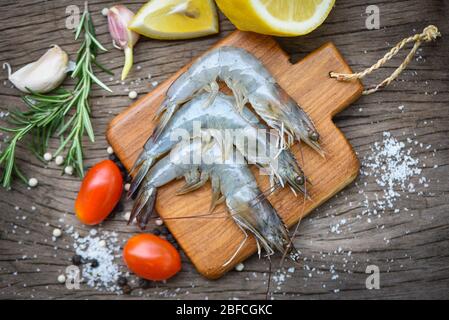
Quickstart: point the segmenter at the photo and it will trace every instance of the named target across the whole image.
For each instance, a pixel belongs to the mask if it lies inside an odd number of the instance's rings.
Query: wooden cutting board
[[[271,37],[237,31],[213,46],[234,46],[243,48],[259,58],[281,85],[313,119],[321,136],[321,142],[326,154],[325,160],[305,145],[301,146],[303,157],[301,157],[298,143],[292,148],[313,186],[308,188],[311,199],[303,205],[304,200],[302,196],[295,197],[289,189],[280,190],[271,195],[269,199],[287,225],[291,227],[300,219],[334,195],[355,179],[359,170],[359,162],[350,144],[332,121],[332,117],[360,97],[363,89],[360,82],[342,83],[328,77],[331,71],[350,73],[351,70],[333,44],[329,43],[318,49],[296,64],[292,65],[288,57]],[[206,216],[211,200],[211,192],[209,184],[188,195],[176,196],[175,191],[185,182],[176,181],[160,189],[157,200],[156,208],[167,226],[200,273],[211,279],[218,278],[255,252],[256,248],[255,240],[250,238],[233,261],[224,268],[223,264],[234,254],[244,238],[244,235],[227,213],[224,205],[217,207],[215,216]],[[166,91],[170,85],[189,66],[186,66],[151,92],[136,102],[110,122],[107,134],[108,141],[123,164],[129,169],[141,151],[154,126],[152,119],[155,111],[163,99]],[[261,190],[267,190],[269,186],[268,177],[259,175],[257,169],[253,168]]]

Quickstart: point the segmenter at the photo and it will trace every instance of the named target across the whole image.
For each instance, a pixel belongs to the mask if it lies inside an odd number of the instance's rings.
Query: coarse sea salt
[[[89,263],[82,265],[82,279],[87,285],[100,291],[119,292],[121,291],[120,287],[116,284],[118,279],[122,274],[120,266],[114,262],[120,257],[120,246],[117,233],[105,231],[100,232],[93,228],[86,237],[81,237],[78,232],[74,231],[72,226],[66,232],[70,234],[74,240],[73,248],[75,249],[76,254],[81,256],[86,261],[98,260],[98,266],[94,267]]]
[[[362,214],[375,215],[388,209],[394,209],[394,205],[400,196],[402,191],[410,193],[415,192],[415,184],[410,180],[414,177],[419,177],[423,171],[419,166],[419,160],[413,157],[411,148],[407,148],[404,142],[399,141],[388,132],[384,132],[382,142],[375,142],[371,148],[371,154],[363,159],[361,173],[366,176],[374,177],[376,183],[383,191],[374,195],[374,199],[370,199],[363,191],[361,193],[365,195],[364,205],[366,209]],[[426,180],[425,177],[421,177],[417,183],[424,184]],[[411,138],[407,142],[411,144]]]

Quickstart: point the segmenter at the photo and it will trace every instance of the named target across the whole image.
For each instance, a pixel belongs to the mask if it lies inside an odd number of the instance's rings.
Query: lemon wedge
[[[336,0],[216,0],[217,4],[221,10],[238,29],[248,31],[278,36],[294,36],[303,35],[309,33],[322,24],[330,12]]]
[[[148,37],[163,40],[189,39],[217,33],[219,30],[217,12],[213,0],[152,0],[145,4],[137,13],[131,22],[129,27],[131,30]]]

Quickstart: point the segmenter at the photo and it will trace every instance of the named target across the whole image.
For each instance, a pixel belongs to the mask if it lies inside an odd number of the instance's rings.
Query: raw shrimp
[[[194,131],[194,124],[199,123],[203,129],[216,129],[207,131],[218,141],[227,141],[226,139],[232,138],[231,147],[233,142],[239,151],[251,162],[264,168],[283,186],[287,182],[293,190],[304,193],[305,176],[291,152],[280,148],[270,140],[276,140],[277,135],[271,139],[267,127],[261,124],[258,118],[247,108],[243,107],[241,115],[232,107],[236,100],[219,92],[209,108],[203,108],[209,98],[208,94],[199,95],[185,105],[175,114],[157,140],[153,134],[148,140],[143,150],[135,164],[131,172],[137,171],[128,194],[129,198],[135,193],[144,177],[153,164],[158,158],[166,153],[184,137],[176,137],[176,132],[182,129],[191,136]],[[258,143],[248,146],[248,141],[227,136],[220,137],[224,129],[242,130],[241,135]],[[221,147],[229,149],[229,143]]]
[[[154,211],[155,202],[158,188],[178,178],[185,177],[186,183],[177,193],[182,194],[198,189],[210,179],[213,193],[210,212],[220,202],[224,200],[234,220],[243,231],[248,230],[256,237],[260,255],[260,245],[265,249],[268,255],[274,254],[274,248],[283,253],[288,252],[295,261],[299,255],[295,248],[291,244],[290,238],[286,227],[270,203],[258,188],[254,177],[242,157],[237,150],[234,150],[236,159],[223,159],[222,150],[214,140],[205,143],[198,138],[187,143],[182,142],[175,146],[169,154],[157,162],[150,170],[146,176],[142,187],[139,191],[129,222],[136,219],[140,227],[144,228]],[[201,157],[199,163],[194,162],[196,152]]]
[[[211,51],[199,59],[171,85],[166,94],[166,98],[158,110],[157,116],[161,118],[154,135],[157,138],[181,104],[189,100],[200,91],[205,90],[211,93],[209,103],[215,98],[219,91],[218,80],[223,80],[232,91],[237,101],[236,108],[241,111],[244,105],[249,102],[257,114],[271,127],[276,129],[283,138],[285,133],[289,137],[286,144],[282,138],[282,146],[291,145],[295,138],[299,141],[303,141],[322,155],[324,154],[318,142],[320,136],[310,118],[292,98],[278,85],[272,76],[259,60],[245,50],[240,48],[225,46]]]

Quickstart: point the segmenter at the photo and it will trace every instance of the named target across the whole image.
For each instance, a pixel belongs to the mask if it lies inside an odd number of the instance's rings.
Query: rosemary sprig
[[[83,160],[83,137],[86,132],[90,140],[94,143],[94,135],[90,117],[89,96],[93,82],[109,92],[113,92],[93,74],[93,63],[105,71],[111,73],[96,61],[98,50],[107,51],[97,40],[91,17],[86,5],[85,9],[75,33],[75,41],[83,35],[83,41],[77,53],[76,66],[72,73],[72,78],[77,79],[75,87],[72,92],[62,89],[58,89],[53,93],[46,95],[32,92],[22,98],[28,108],[25,112],[15,111],[8,117],[8,122],[14,126],[10,128],[0,127],[0,131],[4,131],[13,135],[8,145],[0,154],[0,167],[4,168],[1,179],[1,183],[4,188],[10,189],[13,176],[17,176],[27,183],[27,180],[16,165],[16,154],[17,144],[27,135],[31,133],[33,137],[31,149],[39,158],[47,149],[49,140],[54,135],[61,137],[61,142],[55,156],[67,150],[64,165],[73,167],[78,176],[82,177],[84,173]]]
[[[84,40],[78,52],[76,66],[72,73],[72,78],[76,78],[77,82],[71,100],[67,104],[64,115],[74,106],[75,111],[66,124],[62,126],[57,134],[65,137],[54,155],[59,154],[68,148],[67,154],[65,160],[65,165],[73,166],[77,174],[81,177],[84,175],[83,158],[83,138],[85,131],[91,142],[95,141],[92,125],[90,119],[90,115],[89,94],[91,89],[92,83],[95,83],[107,91],[112,92],[108,87],[97,78],[94,74],[92,64],[100,65],[96,60],[97,50],[107,51],[98,41],[96,38],[94,27],[88,10],[85,10],[78,27],[76,31],[75,39],[78,39],[83,32]],[[100,66],[102,70],[106,70],[104,67]],[[56,99],[55,103],[60,102]]]

